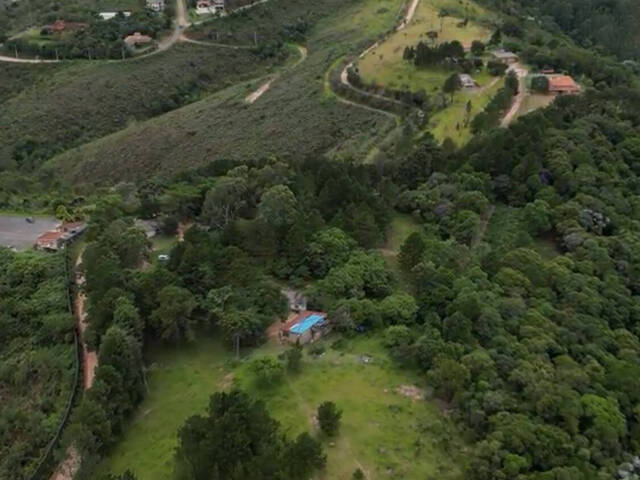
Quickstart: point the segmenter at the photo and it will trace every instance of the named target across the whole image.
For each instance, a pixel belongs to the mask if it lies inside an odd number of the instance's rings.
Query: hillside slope
[[[49,70],[42,68],[43,76],[52,72],[45,80],[41,80],[37,88],[26,88],[0,105],[2,112],[0,119],[0,168],[7,167],[31,170],[54,154],[114,132],[132,123],[158,115],[200,98],[202,94],[218,90],[239,81],[263,74],[282,58],[262,59],[248,50],[215,49],[191,44],[178,44],[166,52],[143,59],[123,62],[78,62],[65,66],[57,66]]]
[[[63,154],[53,160],[49,167],[73,180],[97,182],[105,179],[113,182],[123,179],[143,178],[155,172],[175,171],[204,164],[220,158],[247,160],[276,154],[282,157],[300,158],[313,153],[323,153],[329,150],[339,156],[361,156],[369,148],[372,136],[381,135],[393,124],[388,117],[351,105],[346,105],[326,93],[324,83],[325,73],[338,58],[347,52],[362,50],[370,39],[393,27],[402,2],[395,0],[362,0],[348,4],[339,4],[334,14],[320,22],[308,37],[309,58],[273,83],[270,90],[251,106],[241,103],[247,91],[240,87],[145,123],[134,125],[117,134]]]

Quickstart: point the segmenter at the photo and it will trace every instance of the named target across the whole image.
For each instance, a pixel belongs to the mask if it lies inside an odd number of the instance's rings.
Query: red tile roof
[[[56,241],[62,237],[63,233],[59,231],[49,231],[44,233],[37,238],[37,244],[49,244]]]
[[[575,82],[572,77],[565,75],[558,75],[560,76],[549,77],[549,90],[552,91],[573,91],[571,92],[579,91],[579,87]]]

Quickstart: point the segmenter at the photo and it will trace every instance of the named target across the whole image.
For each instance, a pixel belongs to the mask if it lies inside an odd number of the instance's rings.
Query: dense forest
[[[597,49],[614,54],[622,60],[633,59],[640,60],[640,38],[638,28],[640,21],[640,4],[635,0],[510,0],[505,2],[494,0],[482,0],[479,2],[498,10],[502,10],[520,19],[531,18],[546,30],[557,33],[563,32],[568,34],[584,47]]]
[[[63,255],[48,256],[33,253],[15,254],[6,249],[0,249],[0,478],[20,480],[29,478],[40,461],[48,444],[56,431],[63,417],[74,382],[75,353],[73,332],[74,320],[68,309],[67,282]]]

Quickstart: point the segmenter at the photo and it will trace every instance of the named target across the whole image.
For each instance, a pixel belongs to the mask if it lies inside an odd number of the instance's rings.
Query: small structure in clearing
[[[142,44],[146,44],[151,42],[152,38],[146,35],[142,35],[140,32],[136,32],[132,35],[127,36],[124,40],[128,47],[132,48]]]
[[[458,74],[461,85],[463,89],[470,89],[477,88],[478,86],[477,82],[468,74]]]
[[[165,5],[165,0],[146,0],[146,4],[147,8],[149,8],[157,12],[161,12],[165,10],[166,4]]]
[[[99,15],[100,16],[102,20],[110,20],[114,18],[119,14],[117,13],[121,13],[125,16],[123,17],[128,17],[132,14],[131,13],[130,11],[124,11],[120,12],[100,12]]]
[[[512,52],[501,49],[491,52],[494,59],[502,63],[507,64],[512,64],[517,63],[519,59],[518,55]]]
[[[196,12],[198,15],[207,14],[212,14],[221,13],[225,11],[226,5],[226,0],[198,0],[196,4]]]
[[[291,343],[298,343],[302,345],[308,343],[312,342],[323,336],[330,331],[330,326],[327,320],[327,314],[322,312],[310,311],[304,311],[299,314],[291,317],[284,325],[281,331],[282,337],[286,339]]]
[[[59,34],[66,31],[73,31],[84,30],[88,25],[85,23],[71,22],[67,22],[63,20],[57,20],[52,24],[42,27],[41,33],[46,35]]]

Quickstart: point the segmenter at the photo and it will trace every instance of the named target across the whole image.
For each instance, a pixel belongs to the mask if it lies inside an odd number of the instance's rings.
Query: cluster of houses
[[[560,74],[556,74],[553,69],[546,69],[535,75],[545,76],[549,82],[549,93],[555,95],[571,95],[581,93],[580,87],[571,76]],[[501,49],[491,52],[492,58],[496,61],[511,66],[515,65],[519,60],[518,55],[512,52]],[[479,87],[476,81],[468,74],[459,74],[460,83],[462,88],[466,90],[474,89]]]
[[[47,251],[58,251],[73,241],[87,229],[86,223],[82,222],[66,222],[61,224],[55,229],[41,234],[36,240],[35,247],[40,250]]]

